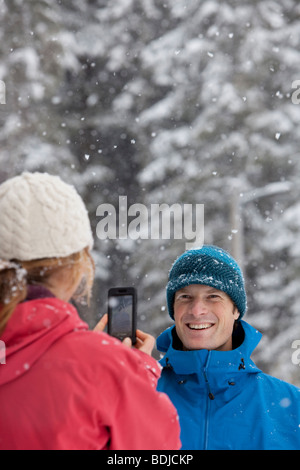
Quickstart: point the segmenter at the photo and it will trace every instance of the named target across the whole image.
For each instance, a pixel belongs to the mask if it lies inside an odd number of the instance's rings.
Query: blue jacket
[[[241,320],[239,330],[243,338],[239,347],[227,352],[202,350],[188,351],[177,350],[173,346],[173,339],[176,335],[174,326],[162,333],[157,340],[157,349],[166,353],[160,362],[163,368],[158,384],[158,390],[165,392],[171,399],[178,411],[181,428],[182,449],[191,450],[199,449],[220,450],[234,449],[239,450],[269,450],[300,449],[300,391],[297,387],[270,376],[259,370],[250,358],[252,352],[260,341],[261,334],[246,322]]]

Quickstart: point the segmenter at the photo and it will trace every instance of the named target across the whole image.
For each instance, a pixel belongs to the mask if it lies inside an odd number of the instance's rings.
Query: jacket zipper
[[[209,351],[205,367],[203,369],[203,376],[207,387],[208,393],[206,403],[206,416],[205,423],[204,444],[204,450],[207,450],[208,446],[209,427],[210,409],[211,405],[211,401],[215,398],[212,392],[211,393],[210,385],[208,380],[206,371],[207,371],[209,363],[211,352],[212,351]]]

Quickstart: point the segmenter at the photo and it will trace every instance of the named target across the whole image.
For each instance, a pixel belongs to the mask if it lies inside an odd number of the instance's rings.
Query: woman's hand
[[[155,345],[155,338],[151,335],[144,332],[138,329],[136,331],[136,342],[133,347],[151,356],[153,349]],[[93,331],[104,331],[108,321],[108,316],[106,313],[100,320],[95,327]],[[122,341],[124,345],[129,346],[127,347],[132,347],[132,340],[128,337]]]
[[[138,329],[136,331],[136,342],[134,345],[135,348],[151,356],[153,349],[155,345],[155,339],[153,336]],[[129,340],[131,344],[131,342],[130,338],[125,338],[125,340]]]
[[[94,331],[104,331],[105,328],[108,322],[108,315],[107,313],[103,315],[103,316],[100,320],[96,325],[93,330]]]

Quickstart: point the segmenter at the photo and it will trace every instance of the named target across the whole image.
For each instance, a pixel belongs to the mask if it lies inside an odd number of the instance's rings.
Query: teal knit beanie
[[[212,245],[204,245],[202,248],[189,250],[182,254],[174,263],[169,273],[169,280],[166,290],[168,311],[172,319],[174,319],[174,312],[173,308],[175,292],[182,288],[191,284],[197,284],[208,285],[224,292],[229,296],[236,306],[240,314],[239,321],[245,313],[247,308],[247,301],[243,275],[241,270],[236,261],[227,252],[220,248]]]

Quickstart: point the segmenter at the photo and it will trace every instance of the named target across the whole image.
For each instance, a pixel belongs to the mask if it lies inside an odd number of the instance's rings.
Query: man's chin
[[[183,350],[187,351],[200,350],[212,350],[216,348],[212,345],[212,344],[204,342],[185,342],[185,344],[183,346]]]

